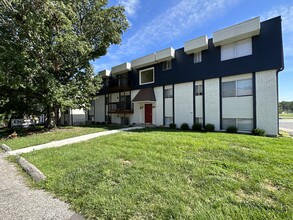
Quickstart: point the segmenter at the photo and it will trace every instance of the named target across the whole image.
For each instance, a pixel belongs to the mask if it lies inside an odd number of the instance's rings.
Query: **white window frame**
[[[194,63],[198,63],[202,62],[202,52],[200,51],[201,52],[194,53],[194,61],[193,59]]]
[[[149,67],[151,68],[144,69],[139,71],[139,84],[142,85],[150,84],[155,82],[155,72],[154,67]],[[144,83],[141,82],[141,74],[144,72],[149,70],[152,70],[153,72],[153,81]]]
[[[223,61],[237,58],[247,56],[252,55],[252,38],[248,38],[246,39],[229,44],[221,46],[221,61]],[[241,46],[245,45],[246,44],[247,44],[247,48],[246,46],[247,51],[240,51]],[[230,56],[223,58],[225,52],[227,53],[228,50],[230,50]],[[241,54],[242,53],[244,54]]]
[[[170,60],[166,60],[168,61],[164,61],[162,64],[162,70],[164,71],[172,69],[172,61]]]

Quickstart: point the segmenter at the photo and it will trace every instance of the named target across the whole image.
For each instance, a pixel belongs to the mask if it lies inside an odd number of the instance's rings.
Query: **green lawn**
[[[114,135],[97,138],[81,144],[76,144],[56,149],[48,149],[23,155],[27,159],[38,167],[49,178],[37,186],[46,189],[71,204],[72,208],[90,219],[292,219],[293,213],[293,138],[272,138],[222,133],[202,133],[147,129],[142,131],[132,132],[125,132]]]
[[[38,129],[33,131],[25,129],[17,130],[18,138],[12,139],[5,139],[8,135],[12,133],[12,131],[7,129],[0,129],[0,144],[5,144],[14,150],[31,146],[47,143],[53,141],[74,137],[82,135],[87,134],[118,128],[117,126],[87,126],[89,127],[83,126],[69,126],[67,127],[61,127],[57,129],[51,131],[47,131],[43,129]]]
[[[293,113],[290,114],[290,113],[286,114],[279,114],[279,118],[284,118],[293,119]]]

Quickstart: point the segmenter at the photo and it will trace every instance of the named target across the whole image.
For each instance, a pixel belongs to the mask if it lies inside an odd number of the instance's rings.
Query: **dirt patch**
[[[264,183],[261,184],[261,187],[266,190],[271,192],[275,192],[281,190],[282,188],[282,187],[272,183],[270,180],[265,180]]]
[[[238,202],[249,203],[254,202],[252,203],[257,203],[264,204],[268,206],[275,207],[277,206],[277,202],[275,201],[271,198],[266,196],[259,192],[248,193],[242,190],[238,190],[236,193],[236,200],[237,198]]]

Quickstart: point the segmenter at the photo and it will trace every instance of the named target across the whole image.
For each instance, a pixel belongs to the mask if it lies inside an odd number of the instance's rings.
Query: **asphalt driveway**
[[[288,132],[292,137],[293,135],[293,119],[279,119],[279,126],[280,130],[281,130]]]

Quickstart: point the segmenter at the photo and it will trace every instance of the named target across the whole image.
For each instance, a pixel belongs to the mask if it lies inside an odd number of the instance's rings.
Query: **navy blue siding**
[[[208,50],[202,51],[202,62],[194,64],[193,61],[193,55],[188,55],[184,52],[184,48],[176,49],[175,54],[176,58],[172,60],[172,69],[165,71],[162,70],[162,63],[160,63],[150,66],[155,68],[155,82],[150,84],[139,86],[139,70],[134,70],[128,73],[128,74],[132,81],[132,89],[137,89],[167,85],[208,79],[255,72],[273,69],[279,70],[284,67],[282,38],[281,17],[277,17],[266,21],[261,22],[261,30],[259,35],[252,38],[252,55],[247,56],[224,61],[221,61],[221,55],[220,46],[215,48],[210,38],[208,42],[209,46]],[[102,94],[108,91],[102,89],[99,93]],[[141,68],[146,70],[147,67]]]

